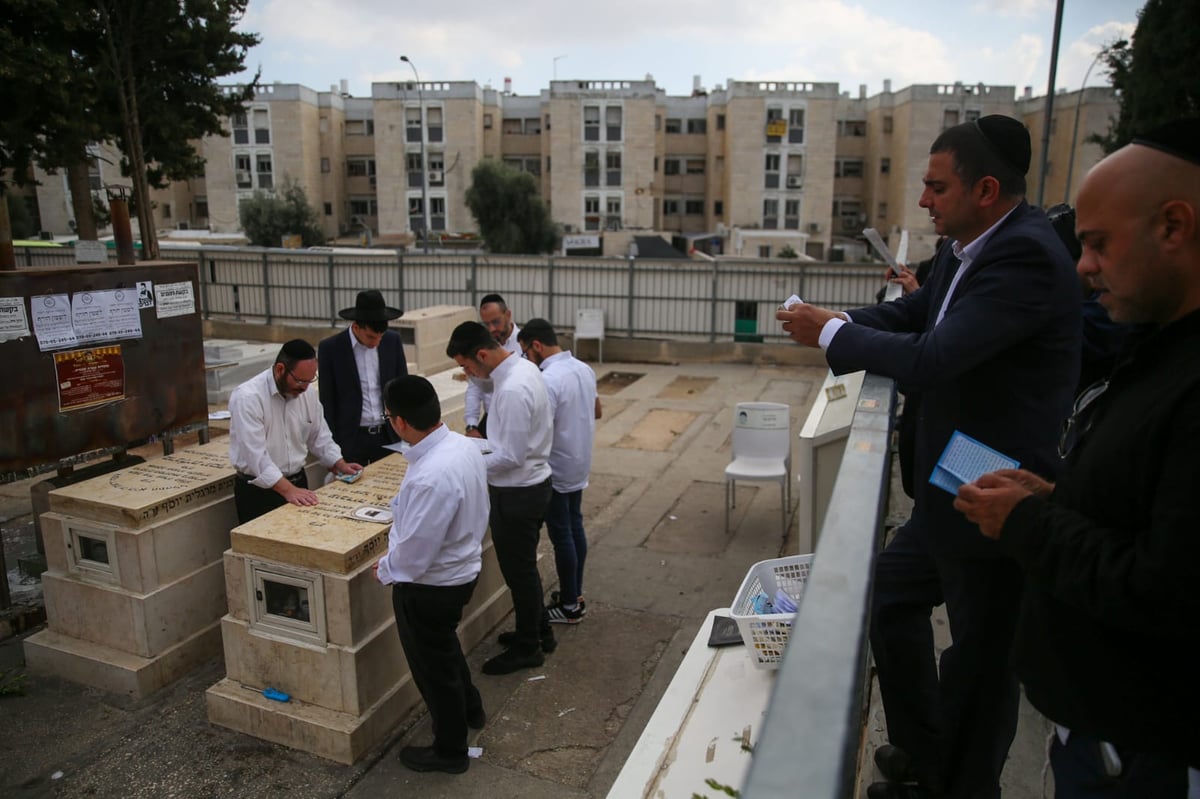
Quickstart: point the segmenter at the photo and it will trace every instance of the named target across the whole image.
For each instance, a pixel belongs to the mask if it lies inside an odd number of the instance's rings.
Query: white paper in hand
[[[794,305],[800,304],[804,304],[804,301],[796,295],[794,293],[781,303],[780,308],[784,310],[787,310]]]
[[[893,272],[897,276],[901,274],[899,264],[876,229],[872,228],[865,228],[862,233],[866,239],[891,268]]]

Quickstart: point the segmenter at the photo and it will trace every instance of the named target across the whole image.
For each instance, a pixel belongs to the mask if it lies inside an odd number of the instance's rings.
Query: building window
[[[585,197],[584,202],[584,224],[585,230],[600,230],[600,201],[598,196],[593,195]]]
[[[765,176],[764,187],[768,189],[778,189],[780,185],[780,172],[781,156],[777,153],[768,153],[765,157]]]
[[[894,121],[892,116],[884,116],[883,119],[882,129],[884,134],[888,134],[893,133]]]
[[[942,128],[944,130],[959,124],[959,113],[958,109],[944,109]]]
[[[536,117],[531,118],[526,118],[524,121],[524,129],[523,131],[525,135],[539,135],[541,131],[541,123],[540,118]]]
[[[862,205],[859,200],[834,200],[834,216],[839,219],[840,228],[842,233],[853,233],[860,232],[865,222],[865,217],[862,212]]]
[[[483,116],[483,129],[491,129],[493,126],[493,115],[489,113],[485,113]]]
[[[270,134],[269,119],[268,111],[264,109],[257,109],[253,111],[254,127],[254,142],[257,144],[270,144],[271,140]]]
[[[606,154],[606,185],[611,186],[620,186],[622,181],[622,174],[621,153],[611,151]]]
[[[431,186],[444,186],[444,154],[440,151],[433,151],[428,154],[427,160],[429,181]],[[373,170],[373,161],[372,163],[372,172]]]
[[[703,158],[689,158],[686,162],[686,173],[689,174],[701,175],[705,173],[705,162]]]
[[[783,112],[781,107],[769,107],[766,113],[766,143],[780,143],[786,130],[787,124],[783,117]]]
[[[707,121],[706,119],[687,119],[687,134],[705,134]]]
[[[585,152],[584,175],[584,186],[595,187],[600,185],[600,164],[599,153],[594,150]]]
[[[685,214],[690,215],[704,215],[704,200],[693,199],[693,200],[685,200]]]
[[[682,132],[682,120],[677,118],[666,118],[665,131],[668,134],[678,134]]]
[[[422,198],[418,196],[410,196],[408,199],[408,213],[410,230],[414,232],[423,231],[427,230],[424,212],[424,204]]]
[[[864,176],[864,163],[862,158],[838,158],[835,162],[835,177],[860,178]]]
[[[606,213],[605,226],[607,230],[621,230],[621,210],[622,202],[620,197],[609,196],[606,201]]]
[[[161,215],[164,220],[170,219],[172,211],[170,203],[162,203],[161,206]]]
[[[971,109],[973,110],[966,110],[964,116],[964,122],[977,122],[982,113],[978,110]],[[1054,130],[1054,122],[1056,118],[1052,118],[1051,131],[1053,134]]]
[[[880,159],[880,174],[890,174],[890,158],[885,158]]]
[[[718,114],[716,118],[716,126],[717,130],[722,131],[726,129],[726,114]]]
[[[606,108],[606,137],[608,141],[620,141],[622,138],[622,108],[619,106],[610,106]]]
[[[325,202],[323,205],[324,216],[333,216],[333,205],[329,202]]]
[[[443,231],[446,229],[446,212],[445,205],[446,201],[444,197],[430,197],[430,213],[431,229]]]
[[[207,219],[209,215],[209,210],[206,196],[197,196],[195,199],[195,211],[197,219]]]
[[[865,137],[866,133],[866,122],[862,120],[838,120],[838,136],[843,137]]]
[[[656,132],[662,130],[662,115],[656,114],[654,119],[655,119],[654,129]]]
[[[600,141],[600,106],[584,106],[584,141]]]
[[[502,133],[505,135],[523,135],[523,119],[504,119],[502,123]]]
[[[370,197],[362,196],[350,197],[348,203],[350,214],[358,216],[373,216],[377,215],[377,204],[376,200]]]
[[[877,206],[877,217],[882,220],[887,218],[887,202],[879,202]]]
[[[272,158],[270,154],[258,154],[256,157],[256,171],[258,178],[258,188],[268,190],[273,189],[273,177]]]
[[[802,144],[804,142],[805,122],[805,109],[801,108],[794,108],[789,110],[788,127],[788,143]]]
[[[89,189],[92,191],[99,191],[103,189],[101,167],[99,158],[90,156],[87,158],[88,166]]]
[[[768,198],[763,200],[763,214],[762,227],[765,229],[778,229],[778,200],[773,198]]]
[[[669,157],[664,160],[663,169],[664,175],[679,175],[682,171],[682,163],[683,159],[677,158],[671,158]]]
[[[249,144],[249,128],[247,115],[244,113],[238,113],[233,115],[232,120],[233,143],[242,145]]]
[[[664,199],[662,208],[664,217],[674,216],[679,214],[679,201],[676,199]]]
[[[770,245],[760,245],[758,248],[758,253],[760,258],[769,259],[771,256],[772,249]]]
[[[253,189],[253,184],[252,165],[251,156],[247,154],[237,154],[235,157],[235,184],[238,189]]]
[[[422,141],[422,116],[420,108],[409,108],[405,110],[406,130],[406,141],[414,143]]]
[[[784,223],[784,229],[799,230],[799,223],[800,201],[795,199],[785,200]]]
[[[443,142],[443,114],[441,108],[430,108],[427,113],[428,127],[428,141],[433,142]]]
[[[420,153],[408,153],[406,157],[406,170],[408,177],[408,187],[413,188],[418,188],[422,186],[424,178],[423,173],[423,164]]]
[[[347,177],[366,177],[375,175],[375,159],[356,158],[354,159],[348,159],[346,163],[347,169]]]
[[[348,136],[353,136],[374,135],[374,125],[373,120],[347,120],[345,124],[345,134]]]
[[[331,164],[330,159],[326,157],[322,157],[320,160],[320,169],[322,173],[329,173],[331,170]]]
[[[713,208],[713,213],[715,217],[723,217],[723,201],[718,200],[714,201]]]

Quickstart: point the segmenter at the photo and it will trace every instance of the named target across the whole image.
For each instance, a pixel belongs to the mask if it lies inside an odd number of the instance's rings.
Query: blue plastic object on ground
[[[276,689],[268,687],[262,692],[265,697],[271,700],[282,702],[286,702],[290,701],[290,696],[286,693],[280,691]]]

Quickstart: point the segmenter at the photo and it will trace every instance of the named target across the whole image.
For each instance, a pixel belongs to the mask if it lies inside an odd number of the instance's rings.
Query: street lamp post
[[[423,100],[423,91],[420,77],[414,63],[405,55],[401,55],[400,60],[409,64],[413,71],[417,85],[419,105],[420,129],[421,184],[422,192],[422,223],[425,255],[429,253],[429,229],[430,211],[428,193],[428,174],[425,147],[425,126]]]

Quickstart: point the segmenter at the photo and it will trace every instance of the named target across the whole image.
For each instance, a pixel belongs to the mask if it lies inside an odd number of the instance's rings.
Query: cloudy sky
[[[854,93],[862,83],[874,95],[889,77],[895,90],[914,83],[979,83],[1033,87],[1042,96],[1047,86],[1055,0],[814,0],[602,0],[593,5],[562,0],[456,0],[449,2],[402,0],[250,0],[241,28],[261,35],[262,43],[251,50],[246,62],[251,74],[261,66],[263,82],[299,83],[321,91],[347,78],[351,95],[369,96],[371,82],[410,79],[412,72],[398,57],[406,53],[426,80],[471,80],[498,88],[511,76],[515,94],[535,95],[553,79],[634,80],[650,75],[670,95],[690,94],[695,74],[706,89],[735,80],[831,81]],[[1057,87],[1077,89],[1100,46],[1133,32],[1139,0],[1066,0],[1057,79]],[[1107,82],[1099,65],[1087,80],[1090,86]]]

